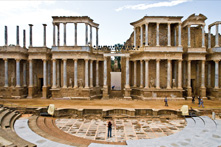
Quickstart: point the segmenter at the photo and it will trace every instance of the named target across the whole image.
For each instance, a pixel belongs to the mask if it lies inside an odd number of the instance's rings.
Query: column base
[[[42,94],[42,99],[47,99],[48,93],[48,87],[46,86],[41,89],[43,89]]]
[[[124,99],[132,100],[130,99],[132,99],[131,94],[131,88],[129,87],[125,87],[124,92]]]
[[[205,96],[206,98],[206,88],[205,87],[201,87],[200,90],[200,96],[204,98]]]
[[[188,88],[187,89],[187,98],[190,97],[192,98],[192,88],[190,87]]]
[[[33,93],[34,87],[28,87],[28,95],[27,99],[32,99],[33,97]]]
[[[109,99],[108,90],[108,86],[103,86],[103,90],[102,88],[103,92],[103,96],[102,99],[105,99],[103,100],[108,99]]]

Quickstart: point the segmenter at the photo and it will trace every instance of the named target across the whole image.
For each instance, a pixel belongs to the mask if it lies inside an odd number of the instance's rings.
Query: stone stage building
[[[16,45],[8,45],[8,39],[7,26],[5,26],[5,45],[0,47],[0,78],[0,97],[7,98],[35,98],[33,97],[68,99],[86,99],[101,98],[106,99],[116,96],[123,97],[127,99],[135,98],[144,100],[161,98],[166,96],[172,99],[182,99],[185,97],[190,98],[194,95],[199,95],[203,97],[218,98],[221,96],[221,92],[220,85],[221,81],[220,66],[221,53],[219,27],[220,21],[214,22],[208,26],[208,35],[205,31],[205,21],[207,17],[201,14],[197,15],[193,14],[182,22],[182,16],[146,16],[139,20],[131,23],[134,28],[134,31],[126,42],[125,47],[119,51],[114,50],[110,50],[110,47],[100,47],[98,44],[98,34],[99,24],[95,23],[92,19],[86,16],[78,17],[63,17],[53,16],[53,45],[50,49],[46,45],[46,24],[43,24],[43,46],[39,47],[32,46],[32,29],[33,25],[29,23],[30,29],[30,45],[26,49],[26,33],[23,29],[23,47],[19,43],[19,26],[17,26],[17,40]],[[121,91],[116,91],[111,89],[111,56],[121,56]],[[80,22],[85,24],[85,46],[79,46],[77,42],[78,33],[77,27]],[[72,46],[67,46],[66,41],[66,23],[72,23],[74,28],[74,37]],[[95,46],[92,46],[92,27],[96,28],[96,41]],[[60,45],[60,27],[62,23],[64,31],[63,37],[63,45]],[[215,35],[211,34],[211,27],[215,27]]]

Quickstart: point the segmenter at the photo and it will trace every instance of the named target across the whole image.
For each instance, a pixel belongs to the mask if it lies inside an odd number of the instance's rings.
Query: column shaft
[[[44,28],[43,35],[43,40],[44,38],[43,43],[44,41],[43,46],[46,47],[46,28],[47,24],[43,24],[43,30]]]
[[[187,62],[183,61],[183,87],[186,87],[186,63]]]
[[[176,31],[176,27],[174,30],[174,46],[177,46],[177,36],[175,35],[177,35]]]
[[[205,34],[204,32],[205,28],[204,30],[205,26],[203,24],[202,29],[202,47],[205,47]]]
[[[178,63],[178,88],[181,89],[182,87],[182,60],[179,60]]]
[[[134,48],[136,48],[136,27],[134,27]]]
[[[57,67],[56,75],[57,73],[56,79],[57,83],[57,87],[60,87],[60,83],[61,79],[60,74],[60,60],[57,60],[57,62],[56,67],[57,65],[56,69]]]
[[[98,33],[98,28],[96,28],[96,48],[98,48],[98,38],[99,40]]]
[[[77,46],[77,23],[73,23],[75,24],[75,46]]]
[[[92,47],[92,26],[90,24],[90,44]]]
[[[140,47],[144,46],[143,45],[143,29],[141,24],[140,29]]]
[[[64,29],[64,46],[66,46],[66,23],[63,23]]]
[[[179,27],[178,30],[179,28],[178,36],[179,34],[178,41],[178,46],[181,46],[181,23],[179,23]]]
[[[140,88],[143,88],[143,62],[144,61],[140,60]]]
[[[67,88],[67,59],[63,59],[63,88]]]
[[[48,62],[48,86],[51,86],[51,65],[49,61]]]
[[[26,32],[27,31],[23,30],[23,48],[26,48]]]
[[[219,61],[216,60],[215,63],[215,87],[216,89],[219,88]]]
[[[43,87],[46,87],[47,85],[47,60],[43,60]]]
[[[53,59],[53,79],[52,88],[56,88],[56,59]]]
[[[149,60],[145,60],[145,88],[149,88]]]
[[[201,69],[201,88],[205,88],[205,62],[206,61],[202,60]]]
[[[20,87],[20,59],[17,59],[16,62],[16,87]]]
[[[159,89],[160,89],[160,61],[158,58],[156,61],[156,88]]]
[[[86,59],[85,62],[85,88],[89,88],[88,81],[88,59]]]
[[[188,25],[188,46],[190,49],[191,45],[191,34],[190,25]]]
[[[107,57],[105,57],[104,60],[104,82],[103,86],[107,86]]]
[[[125,88],[129,88],[130,87],[129,82],[129,57],[126,57],[126,83]]]
[[[146,41],[145,42],[145,46],[148,46],[148,24],[149,23],[145,24],[145,31],[146,29],[145,37]]]
[[[53,22],[53,46],[57,45],[56,44],[55,41],[56,43],[55,34],[55,28],[56,30],[55,25]]]
[[[211,48],[211,29],[212,28],[208,27],[208,49]]]
[[[60,27],[58,23],[57,26],[57,46],[60,46]]]
[[[97,59],[96,64],[96,87],[99,87],[99,61]]]
[[[88,44],[88,24],[85,23],[85,46],[89,45]]]
[[[168,59],[167,73],[167,89],[171,89],[171,61],[172,60]]]
[[[77,74],[78,72],[77,61],[79,60],[75,59],[74,62],[74,88],[77,88],[78,86],[78,81],[77,83],[78,78]]]
[[[16,33],[17,31],[16,35],[17,33],[16,38],[16,46],[19,46],[19,26],[17,26]]]
[[[34,25],[30,24],[29,23],[30,29],[30,36],[29,34],[30,38],[30,47],[34,46],[33,45],[32,42],[32,26]]]
[[[93,60],[91,60],[90,63],[90,87],[93,87]]]
[[[29,60],[29,87],[33,87],[33,60]]]
[[[210,89],[211,85],[211,63],[208,63],[208,86]]]
[[[8,35],[7,26],[5,26],[5,46],[8,46]]]
[[[5,73],[5,83],[4,87],[8,87],[8,59],[4,59]]]
[[[187,88],[191,88],[191,60],[188,60],[188,75]]]
[[[24,62],[23,65],[23,87],[26,87],[27,86],[26,81],[26,62]]]
[[[135,88],[137,84],[136,81],[137,78],[136,73],[137,72],[136,65],[137,63],[135,59],[134,64],[134,86]]]
[[[215,43],[215,47],[219,47],[219,24],[216,24],[216,30]]]
[[[171,30],[170,23],[168,23],[168,45],[166,46],[171,46]]]
[[[156,28],[156,46],[160,46],[159,43],[159,23],[157,23]]]

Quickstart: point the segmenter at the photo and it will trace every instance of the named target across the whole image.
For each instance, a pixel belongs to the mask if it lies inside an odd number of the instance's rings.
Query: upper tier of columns
[[[187,25],[187,29],[188,41],[188,48],[191,48],[191,25]],[[202,35],[202,43],[201,47],[203,47],[204,49],[205,45],[205,25],[201,25]]]
[[[220,47],[219,44],[219,24],[215,24],[216,27],[215,32],[216,30],[215,39],[215,47]],[[208,26],[208,48],[211,48],[211,27],[213,26]]]
[[[140,47],[143,47],[144,43],[143,45],[143,32],[145,32],[145,46],[148,46],[148,33],[149,33],[148,29],[149,23],[147,23],[145,24],[140,25],[142,26],[136,27],[134,27],[134,45],[136,49],[137,47],[137,43],[136,41],[137,33],[136,31],[138,27],[140,29]],[[160,23],[156,23],[156,46],[160,46],[160,41],[159,37],[160,31]],[[167,46],[171,46],[171,23],[166,23],[168,24],[167,29],[167,34],[168,40],[167,39],[167,43],[168,41]],[[178,23],[178,46],[181,46],[181,23]],[[145,29],[145,31],[143,31],[143,25],[144,25]],[[176,33],[173,34],[176,35]],[[176,40],[174,41],[176,42]],[[176,43],[174,44],[176,45]]]

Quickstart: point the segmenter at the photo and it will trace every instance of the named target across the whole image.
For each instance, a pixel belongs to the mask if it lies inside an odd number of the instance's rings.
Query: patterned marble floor
[[[171,135],[172,134],[181,131],[185,126],[186,125],[184,120],[183,119],[175,120],[166,120],[162,121],[159,119],[116,119],[112,120],[113,127],[112,128],[112,137],[110,138],[107,137],[107,126],[108,120],[94,119],[90,120],[86,119],[57,119],[56,122],[57,127],[64,131],[64,132],[80,137],[82,137],[87,139],[104,141],[115,142],[122,142],[127,140],[148,139],[154,138]]]

